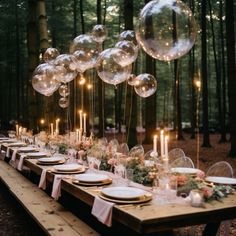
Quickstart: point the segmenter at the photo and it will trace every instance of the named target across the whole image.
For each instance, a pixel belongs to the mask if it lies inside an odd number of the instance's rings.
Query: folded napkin
[[[47,169],[43,169],[41,173],[40,181],[38,187],[43,189],[44,191],[46,188],[46,177]]]
[[[8,145],[6,153],[6,157],[9,158],[10,156],[10,147]]]
[[[16,160],[16,156],[18,148],[15,148],[12,155],[11,160],[13,162],[17,161]]]
[[[91,213],[101,222],[109,227],[111,227],[112,223],[112,212],[114,204],[115,203],[108,202],[102,199],[97,196],[96,196],[94,201],[92,211]]]
[[[61,182],[62,176],[60,175],[55,175],[54,178],[52,190],[51,196],[56,200],[58,200],[58,199],[61,195]]]
[[[24,155],[21,155],[20,158],[17,168],[20,172],[21,170],[22,172],[23,166],[24,159],[28,156]]]
[[[128,185],[130,187],[138,188],[149,192],[152,192],[152,188],[150,187],[145,186],[141,184],[133,182],[134,181],[130,181]]]

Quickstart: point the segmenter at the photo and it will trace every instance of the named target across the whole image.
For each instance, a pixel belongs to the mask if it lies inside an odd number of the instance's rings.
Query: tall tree
[[[202,96],[203,108],[203,120],[202,118],[203,124],[203,142],[202,146],[205,147],[211,147],[210,142],[209,133],[209,129],[208,110],[208,84],[207,65],[207,47],[206,20],[206,0],[202,0],[201,3],[201,11],[202,9],[201,16],[201,32],[202,30],[201,41],[202,45],[201,52],[201,58],[202,84],[203,84],[202,88],[202,92],[203,98]]]
[[[229,154],[230,157],[236,157],[236,105],[235,107],[236,95],[235,91],[236,89],[236,81],[235,77],[236,73],[235,54],[235,31],[234,10],[234,0],[227,0],[225,1],[226,5],[226,35],[227,57],[227,66],[228,88],[229,109],[230,127],[230,138],[231,146]]]
[[[28,10],[29,16],[28,14],[27,31],[27,38],[28,60],[28,81],[27,85],[28,89],[28,99],[29,103],[28,110],[28,117],[30,113],[31,120],[30,118],[29,123],[29,128],[32,129],[36,127],[37,126],[38,112],[37,105],[38,107],[38,96],[34,90],[32,89],[31,80],[32,74],[35,68],[37,67],[38,63],[38,53],[37,32],[37,23],[36,19],[37,3],[35,0],[29,0],[28,3]]]

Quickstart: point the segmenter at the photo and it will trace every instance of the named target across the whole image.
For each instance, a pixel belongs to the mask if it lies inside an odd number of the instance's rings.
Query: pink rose
[[[114,166],[116,163],[117,162],[116,159],[112,158],[111,157],[108,161],[108,164]]]
[[[205,172],[204,172],[200,170],[197,172],[197,177],[201,179],[203,179],[205,176]]]
[[[201,188],[201,190],[203,193],[203,197],[208,198],[210,198],[213,194],[213,189],[209,187],[204,186],[206,187]]]

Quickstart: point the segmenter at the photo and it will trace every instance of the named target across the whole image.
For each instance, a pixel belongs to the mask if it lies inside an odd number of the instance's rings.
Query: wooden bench
[[[86,235],[95,236],[100,235],[94,230],[84,222],[63,207],[62,205],[55,201],[43,191],[34,184],[20,173],[10,166],[4,161],[0,160],[0,181],[4,183],[8,188],[10,192],[19,202],[24,208],[31,216],[34,220],[43,230],[47,235],[59,235],[77,236],[75,235],[88,236]]]

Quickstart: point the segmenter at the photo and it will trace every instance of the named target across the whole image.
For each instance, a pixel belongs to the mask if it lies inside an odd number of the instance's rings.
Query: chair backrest
[[[219,162],[218,162],[209,167],[209,168],[206,173],[206,176],[215,176],[222,177],[220,176],[225,177],[233,177],[234,174],[232,166],[227,162],[225,161],[221,161]]]
[[[117,151],[125,155],[127,155],[129,152],[129,148],[127,143],[124,143],[120,144]]]
[[[184,157],[185,157],[185,154],[183,150],[179,148],[175,148],[171,150],[170,150],[168,154],[169,158],[169,161],[170,163],[176,160],[177,159]]]
[[[137,145],[132,148],[130,150],[128,154],[129,156],[136,157],[140,157],[144,156],[144,149],[142,145]]]
[[[172,168],[177,167],[193,168],[194,168],[194,164],[192,160],[191,159],[191,158],[185,156],[183,157],[177,158],[177,159],[171,162],[170,161],[170,165]]]

